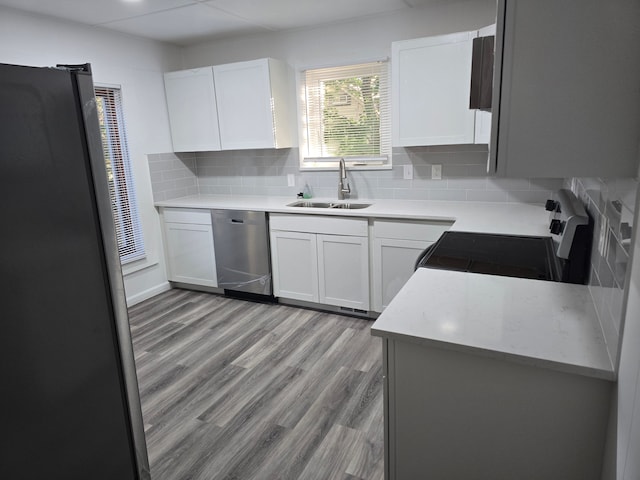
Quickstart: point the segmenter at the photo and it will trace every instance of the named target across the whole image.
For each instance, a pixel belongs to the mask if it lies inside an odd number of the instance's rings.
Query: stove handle
[[[433,243],[423,250],[420,254],[416,260],[414,267],[414,271],[423,266],[420,264],[427,258],[433,249],[435,245],[435,243]]]

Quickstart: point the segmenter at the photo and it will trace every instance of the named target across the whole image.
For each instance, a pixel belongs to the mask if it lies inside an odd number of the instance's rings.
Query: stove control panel
[[[556,253],[559,258],[569,259],[569,255],[578,227],[589,225],[589,218],[583,206],[577,197],[570,190],[564,189],[560,189],[555,195],[553,199],[547,200],[545,207],[547,211],[550,211],[550,224],[549,229],[557,249]]]
[[[559,205],[557,201],[552,199],[548,199],[545,204],[545,207],[546,211],[556,211]]]
[[[549,228],[551,233],[556,235],[560,235],[564,229],[566,222],[556,219],[552,219]]]

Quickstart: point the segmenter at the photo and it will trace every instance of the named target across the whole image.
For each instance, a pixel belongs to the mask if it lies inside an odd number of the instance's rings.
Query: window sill
[[[122,270],[123,278],[134,273],[150,268],[159,264],[159,260],[152,258],[146,257],[137,261],[121,266]]]
[[[347,170],[355,171],[358,170],[392,170],[392,159],[390,154],[377,157],[352,157],[349,159],[345,159],[345,165]],[[299,167],[301,171],[335,171],[339,169],[339,157],[327,157],[321,158],[300,156]]]
[[[348,165],[347,163],[346,168],[348,171],[365,170],[392,170],[392,164],[380,165]],[[339,167],[336,165],[327,164],[329,165],[315,166],[310,166],[300,165],[299,168],[300,171],[337,171]]]

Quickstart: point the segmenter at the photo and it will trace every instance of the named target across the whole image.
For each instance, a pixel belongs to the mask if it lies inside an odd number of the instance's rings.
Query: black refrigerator
[[[90,69],[90,65],[44,68],[0,64],[0,263],[2,278],[0,301],[0,479],[122,480],[150,478],[138,388],[123,284]]]

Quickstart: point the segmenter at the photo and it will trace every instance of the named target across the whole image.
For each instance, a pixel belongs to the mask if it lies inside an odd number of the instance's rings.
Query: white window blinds
[[[109,187],[111,203],[121,263],[125,264],[143,258],[145,254],[144,244],[141,226],[137,208],[137,204],[127,145],[120,88],[108,87],[95,87],[96,101]]]
[[[305,136],[302,148],[303,166],[308,167],[320,162],[335,161],[341,156],[353,165],[371,163],[384,164],[390,162],[391,152],[390,97],[388,67],[388,61],[308,70],[304,71],[304,128]]]

